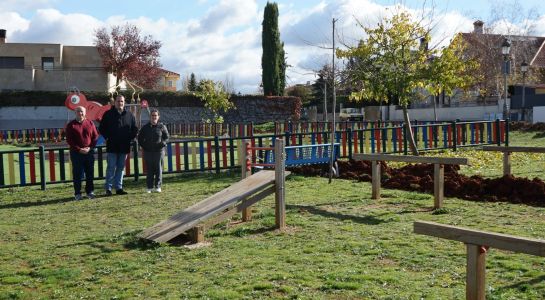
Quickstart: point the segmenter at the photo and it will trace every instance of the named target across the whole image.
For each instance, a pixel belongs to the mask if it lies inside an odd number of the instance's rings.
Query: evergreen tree
[[[192,92],[196,91],[197,89],[197,84],[196,80],[195,75],[194,73],[191,73],[188,86],[188,90]]]
[[[271,3],[267,2],[264,12],[262,35],[262,46],[263,50],[262,59],[262,78],[264,95],[275,95],[273,96],[283,95],[285,84],[285,70],[286,66],[285,59],[285,54],[283,48],[283,44],[280,40],[280,33],[278,27],[278,7],[276,3]]]

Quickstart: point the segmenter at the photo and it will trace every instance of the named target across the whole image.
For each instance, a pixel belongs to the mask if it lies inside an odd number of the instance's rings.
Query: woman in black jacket
[[[142,127],[138,135],[138,142],[144,151],[143,155],[144,161],[147,167],[146,181],[147,187],[147,193],[151,193],[152,191],[161,192],[162,178],[163,162],[165,153],[164,148],[165,148],[169,138],[169,134],[165,125],[159,122],[159,111],[156,109],[152,109],[150,113],[150,122]]]

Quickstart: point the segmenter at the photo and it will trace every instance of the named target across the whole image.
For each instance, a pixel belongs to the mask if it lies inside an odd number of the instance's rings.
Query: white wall
[[[437,108],[437,121],[452,121],[457,119],[464,120],[493,120],[497,118],[502,118],[503,102],[498,103],[498,105],[490,106],[447,107]],[[409,115],[412,120],[425,120],[427,121],[434,120],[434,112],[433,108],[418,108],[416,109],[409,109]],[[395,121],[403,121],[403,110],[390,106],[390,120]],[[387,115],[387,108],[383,106],[383,116]]]
[[[534,106],[533,109],[533,113],[532,122],[535,123],[541,122],[545,122],[545,106]]]

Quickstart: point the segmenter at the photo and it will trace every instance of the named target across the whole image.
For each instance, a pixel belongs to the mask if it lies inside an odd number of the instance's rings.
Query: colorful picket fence
[[[277,135],[265,135],[246,137],[223,137],[184,139],[173,140],[167,145],[164,168],[164,173],[201,172],[219,172],[223,170],[239,168],[241,164],[239,161],[243,140],[248,139],[253,147],[273,147],[275,138],[280,137],[285,139],[286,146],[326,144],[331,143],[331,131],[296,133],[287,132]],[[22,150],[0,151],[0,188],[15,186],[38,185],[45,189],[46,184],[66,182],[71,181],[71,166],[68,147],[45,148],[41,147]],[[509,128],[506,122],[497,120],[478,122],[456,122],[436,124],[422,124],[413,126],[416,143],[419,150],[450,149],[456,150],[462,147],[472,147],[480,145],[508,145]],[[349,128],[335,133],[335,143],[339,144],[337,150],[341,158],[351,158],[354,153],[394,153],[405,154],[409,153],[406,129],[402,126],[382,127],[371,127],[369,128]],[[126,176],[136,178],[146,173],[146,167],[141,158],[143,153],[135,145],[127,159],[126,168]],[[106,158],[105,147],[97,147],[95,170],[96,179],[104,178],[106,167]],[[258,151],[251,156],[258,157],[266,154]]]

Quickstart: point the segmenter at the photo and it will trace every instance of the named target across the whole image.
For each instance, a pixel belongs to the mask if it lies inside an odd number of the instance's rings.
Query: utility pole
[[[336,102],[335,79],[335,25],[336,19],[333,18],[332,23],[332,46],[333,44],[332,51],[332,76],[333,80],[332,85],[332,90],[333,100],[332,107],[333,113],[332,111],[331,142],[331,152],[329,168],[329,183],[333,182],[332,181],[333,169],[333,164],[335,156],[336,156],[335,151],[335,139],[336,131],[335,133],[336,121]]]

